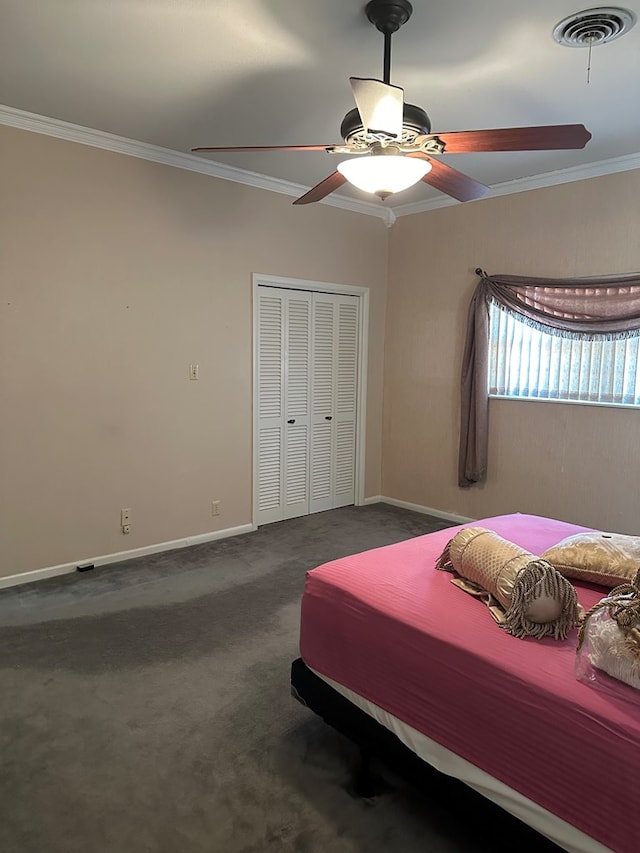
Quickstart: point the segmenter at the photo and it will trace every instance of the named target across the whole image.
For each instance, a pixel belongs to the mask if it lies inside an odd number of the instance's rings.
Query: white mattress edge
[[[615,853],[578,829],[464,759],[343,685],[309,667],[315,675],[398,737],[400,741],[423,760],[441,772],[463,782],[519,819],[570,853]]]

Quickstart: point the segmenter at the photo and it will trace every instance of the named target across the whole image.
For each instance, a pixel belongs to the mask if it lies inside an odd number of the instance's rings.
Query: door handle
[[[293,424],[295,423],[295,419],[289,419],[286,423]]]
[[[325,416],[325,420],[330,421],[332,420],[332,416]]]

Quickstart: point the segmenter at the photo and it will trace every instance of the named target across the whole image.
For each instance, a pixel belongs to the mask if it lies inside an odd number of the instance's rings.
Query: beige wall
[[[3,182],[0,197],[0,577],[251,522],[252,326],[252,272],[365,286],[370,288],[366,495],[379,494],[385,294],[387,266],[387,229],[380,220],[322,205],[294,209],[288,197],[27,132],[0,127]],[[124,537],[120,531],[120,507],[132,507],[132,533]],[[189,382],[187,369],[192,361],[200,365],[200,381]],[[213,499],[223,502],[220,518],[211,518],[210,505]]]
[[[293,209],[288,197],[0,126],[0,152],[5,165],[0,210],[0,577],[243,524],[251,521],[251,272],[369,286],[371,298],[365,491],[477,518],[512,511],[531,512],[636,533],[635,497],[640,476],[640,412],[617,409],[530,402],[491,401],[490,476],[481,488],[457,488],[458,380],[465,316],[478,265],[490,271],[559,276],[639,270],[640,172],[625,173],[401,218],[389,233],[380,220],[321,205]],[[119,529],[119,509],[133,507],[133,532],[125,538]],[[189,363],[200,364],[200,381],[188,381]],[[210,517],[210,501],[222,501],[221,517]],[[383,360],[385,405],[381,420]]]
[[[637,271],[640,267],[640,170],[463,205],[458,205],[400,219],[391,230],[386,337],[382,491],[386,496],[475,518],[517,511],[552,516],[577,523],[632,533],[640,531],[637,511],[640,476],[640,411],[554,403],[492,400],[490,404],[489,474],[486,484],[468,489],[457,488],[457,459],[460,367],[467,308],[477,280],[473,270],[480,266],[489,272],[557,277]]]

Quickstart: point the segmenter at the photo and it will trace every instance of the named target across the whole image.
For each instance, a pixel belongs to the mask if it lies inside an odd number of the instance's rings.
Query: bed
[[[461,525],[330,562],[307,573],[301,611],[300,658],[292,664],[292,691],[302,702],[361,745],[388,752],[398,749],[410,762],[428,764],[447,775],[460,779],[571,853],[636,853],[640,848],[640,816],[636,803],[640,774],[640,708],[635,691],[623,684],[607,693],[575,679],[576,631],[563,641],[518,639],[501,630],[481,603],[452,584],[448,573],[435,570],[436,559]],[[519,513],[478,520],[473,525],[484,527],[538,555],[564,538],[590,529],[547,518]],[[586,610],[606,594],[602,588],[575,582],[579,601]]]

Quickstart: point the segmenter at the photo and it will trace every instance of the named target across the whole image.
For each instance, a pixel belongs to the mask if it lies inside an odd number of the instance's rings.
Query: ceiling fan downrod
[[[391,51],[391,37],[411,16],[413,9],[409,0],[370,0],[365,9],[368,18],[384,36],[383,82],[390,85]]]

